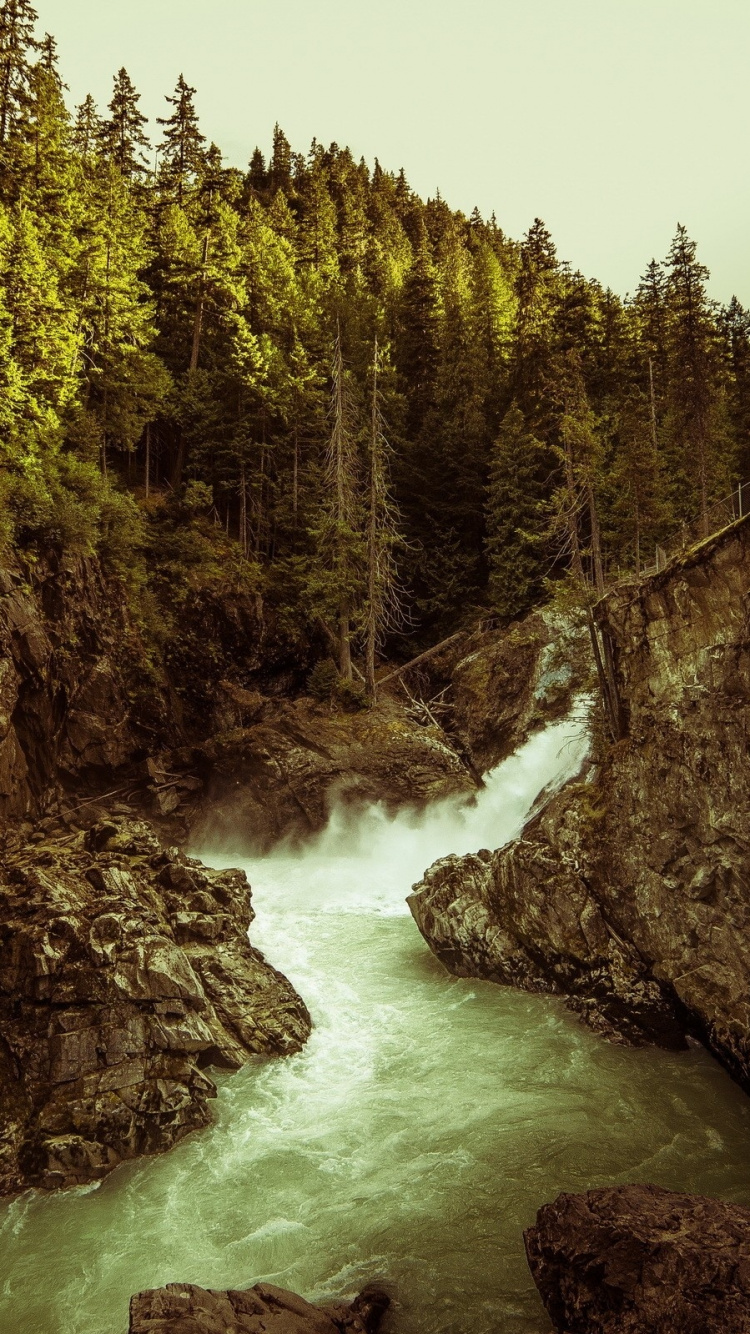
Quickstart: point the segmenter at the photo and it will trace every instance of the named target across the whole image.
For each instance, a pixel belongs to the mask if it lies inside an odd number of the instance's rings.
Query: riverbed
[[[50,1197],[31,1192],[0,1206],[0,1331],[4,1334],[125,1334],[130,1294],[175,1280],[223,1289],[268,1280],[317,1300],[353,1293],[368,1280],[383,1280],[394,1295],[390,1324],[400,1334],[542,1334],[549,1326],[525,1265],[521,1231],[557,1192],[638,1179],[750,1203],[750,1101],[700,1047],[681,1054],[615,1047],[585,1030],[558,1000],[450,977],[432,957],[410,917],[404,896],[435,857],[500,845],[516,834],[539,791],[578,771],[587,744],[581,718],[548,729],[492,774],[474,805],[455,800],[391,817],[378,806],[354,814],[338,809],[325,833],[301,848],[281,847],[266,857],[247,857],[239,830],[236,847],[203,847],[200,854],[215,865],[244,864],[253,887],[253,942],[294,982],[312,1011],[315,1029],[305,1050],[288,1060],[252,1063],[234,1076],[220,1076],[215,1124],[161,1157],[125,1165],[99,1186]]]

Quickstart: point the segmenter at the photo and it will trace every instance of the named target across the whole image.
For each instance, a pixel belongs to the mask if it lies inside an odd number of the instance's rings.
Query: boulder
[[[750,1209],[714,1199],[672,1192],[652,1185],[630,1185],[589,1191],[584,1194],[563,1194],[539,1211],[535,1225],[525,1232],[526,1251],[532,1275],[558,1334],[750,1334]]]
[[[242,871],[212,871],[176,850],[164,851],[148,825],[114,817],[66,838],[29,844],[7,834],[0,870],[0,1193],[12,1193],[33,1185],[49,1190],[99,1180],[124,1159],[162,1151],[209,1120],[209,1100],[216,1095],[208,1067],[236,1069],[253,1056],[290,1054],[300,1048],[311,1030],[308,1011],[288,981],[249,944],[247,933],[253,916],[247,879]]]
[[[375,1334],[390,1300],[382,1290],[371,1287],[365,1289],[351,1304],[339,1303],[323,1306],[315,1306],[295,1294],[269,1284],[259,1284],[250,1289],[238,1291],[213,1291],[187,1284],[171,1284],[163,1288],[137,1294],[131,1301],[129,1334],[264,1334],[360,1334]]]
[[[349,804],[381,802],[393,810],[406,805],[419,806],[447,796],[470,796],[478,790],[476,776],[439,727],[421,726],[407,717],[400,702],[385,698],[376,708],[350,713],[303,698],[294,701],[267,700],[258,722],[217,736],[191,753],[189,761],[204,779],[204,791],[188,818],[193,844],[208,839],[265,850],[287,835],[302,837],[323,829],[336,800]]]

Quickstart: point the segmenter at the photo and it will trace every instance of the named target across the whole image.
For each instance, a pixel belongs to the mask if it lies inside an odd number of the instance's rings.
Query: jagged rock
[[[435,690],[440,680],[450,684],[450,733],[480,773],[485,773],[513,753],[534,731],[569,713],[576,693],[580,692],[582,678],[590,669],[588,640],[574,624],[549,609],[532,613],[506,631],[480,629],[437,658],[431,672],[441,674],[434,684]]]
[[[683,1022],[675,1007],[632,946],[620,939],[574,870],[551,865],[530,841],[493,854],[486,850],[468,857],[449,856],[432,865],[407,900],[419,929],[438,958],[456,976],[479,977],[525,990],[562,995],[592,1028],[611,1039],[635,1045],[650,1041],[675,1050],[686,1046]]]
[[[558,1334],[750,1334],[750,1209],[708,1198],[671,1192],[651,1185],[629,1185],[578,1194],[563,1194],[539,1211],[535,1225],[524,1233],[530,1270]]]
[[[339,1303],[316,1307],[295,1294],[268,1284],[259,1284],[248,1290],[223,1292],[207,1290],[189,1284],[171,1284],[166,1287],[137,1294],[131,1301],[129,1334],[262,1334],[345,1334],[375,1334],[390,1300],[382,1290],[371,1287],[365,1289],[351,1304]]]
[[[208,836],[237,843],[238,838],[265,849],[287,834],[305,835],[324,827],[333,801],[382,802],[389,806],[420,805],[439,797],[476,792],[477,780],[439,728],[426,728],[408,720],[399,704],[386,699],[378,707],[358,713],[335,712],[306,698],[293,701],[267,701],[261,722],[215,738],[195,752],[190,762],[197,761],[206,781],[206,792],[191,826],[194,843]]]
[[[148,741],[161,734],[169,714],[163,694],[145,668],[145,657],[138,632],[129,615],[121,585],[105,579],[96,559],[63,559],[51,549],[27,567],[19,556],[8,558],[0,570],[0,820],[38,813],[60,794],[61,784],[71,784],[91,775],[100,777],[129,762]]]
[[[589,780],[568,787],[539,813],[515,843],[478,864],[472,858],[433,868],[411,904],[426,936],[448,964],[471,974],[568,994],[584,1016],[625,1036],[670,1034],[675,1025],[700,1037],[744,1085],[750,1090],[750,620],[750,525],[744,520],[689,553],[652,578],[617,587],[596,611],[612,644],[626,733]]]
[[[163,851],[148,825],[112,818],[65,840],[28,846],[8,835],[0,867],[0,1193],[11,1193],[33,1184],[49,1190],[102,1178],[121,1160],[163,1150],[209,1120],[208,1102],[216,1090],[205,1069],[213,1064],[235,1070],[253,1055],[291,1053],[302,1045],[311,1029],[308,1011],[291,986],[247,941],[252,915],[249,886],[242,871],[212,871],[175,850]]]

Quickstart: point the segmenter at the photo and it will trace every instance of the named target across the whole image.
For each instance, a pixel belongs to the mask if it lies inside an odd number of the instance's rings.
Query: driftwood
[[[465,632],[461,631],[452,635],[397,669],[392,671],[377,681],[377,686],[379,687],[402,675],[434,655],[438,652],[457,640],[464,637]]]

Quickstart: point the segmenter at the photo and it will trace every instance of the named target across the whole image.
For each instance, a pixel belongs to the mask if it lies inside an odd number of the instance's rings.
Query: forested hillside
[[[609,569],[638,568],[662,542],[750,473],[750,316],[735,299],[724,309],[710,301],[695,244],[680,225],[664,263],[651,261],[632,300],[624,300],[562,263],[541,220],[517,243],[494,220],[452,211],[440,197],[422,202],[401,173],[366,164],[335,144],[297,153],[277,125],[269,160],[257,148],[246,171],[229,165],[201,132],[195,92],[181,75],[157,125],[148,127],[128,72],[117,73],[109,106],[68,108],[53,38],[35,39],[37,16],[26,0],[7,0],[0,10],[0,510],[3,540],[30,552],[51,541],[72,552],[95,551],[126,581],[146,634],[158,647],[192,588],[215,583],[257,594],[292,637],[325,628],[347,676],[350,650],[372,664],[389,633],[406,632],[417,647],[481,613],[516,616],[545,594],[544,580],[571,572],[600,584]]]

